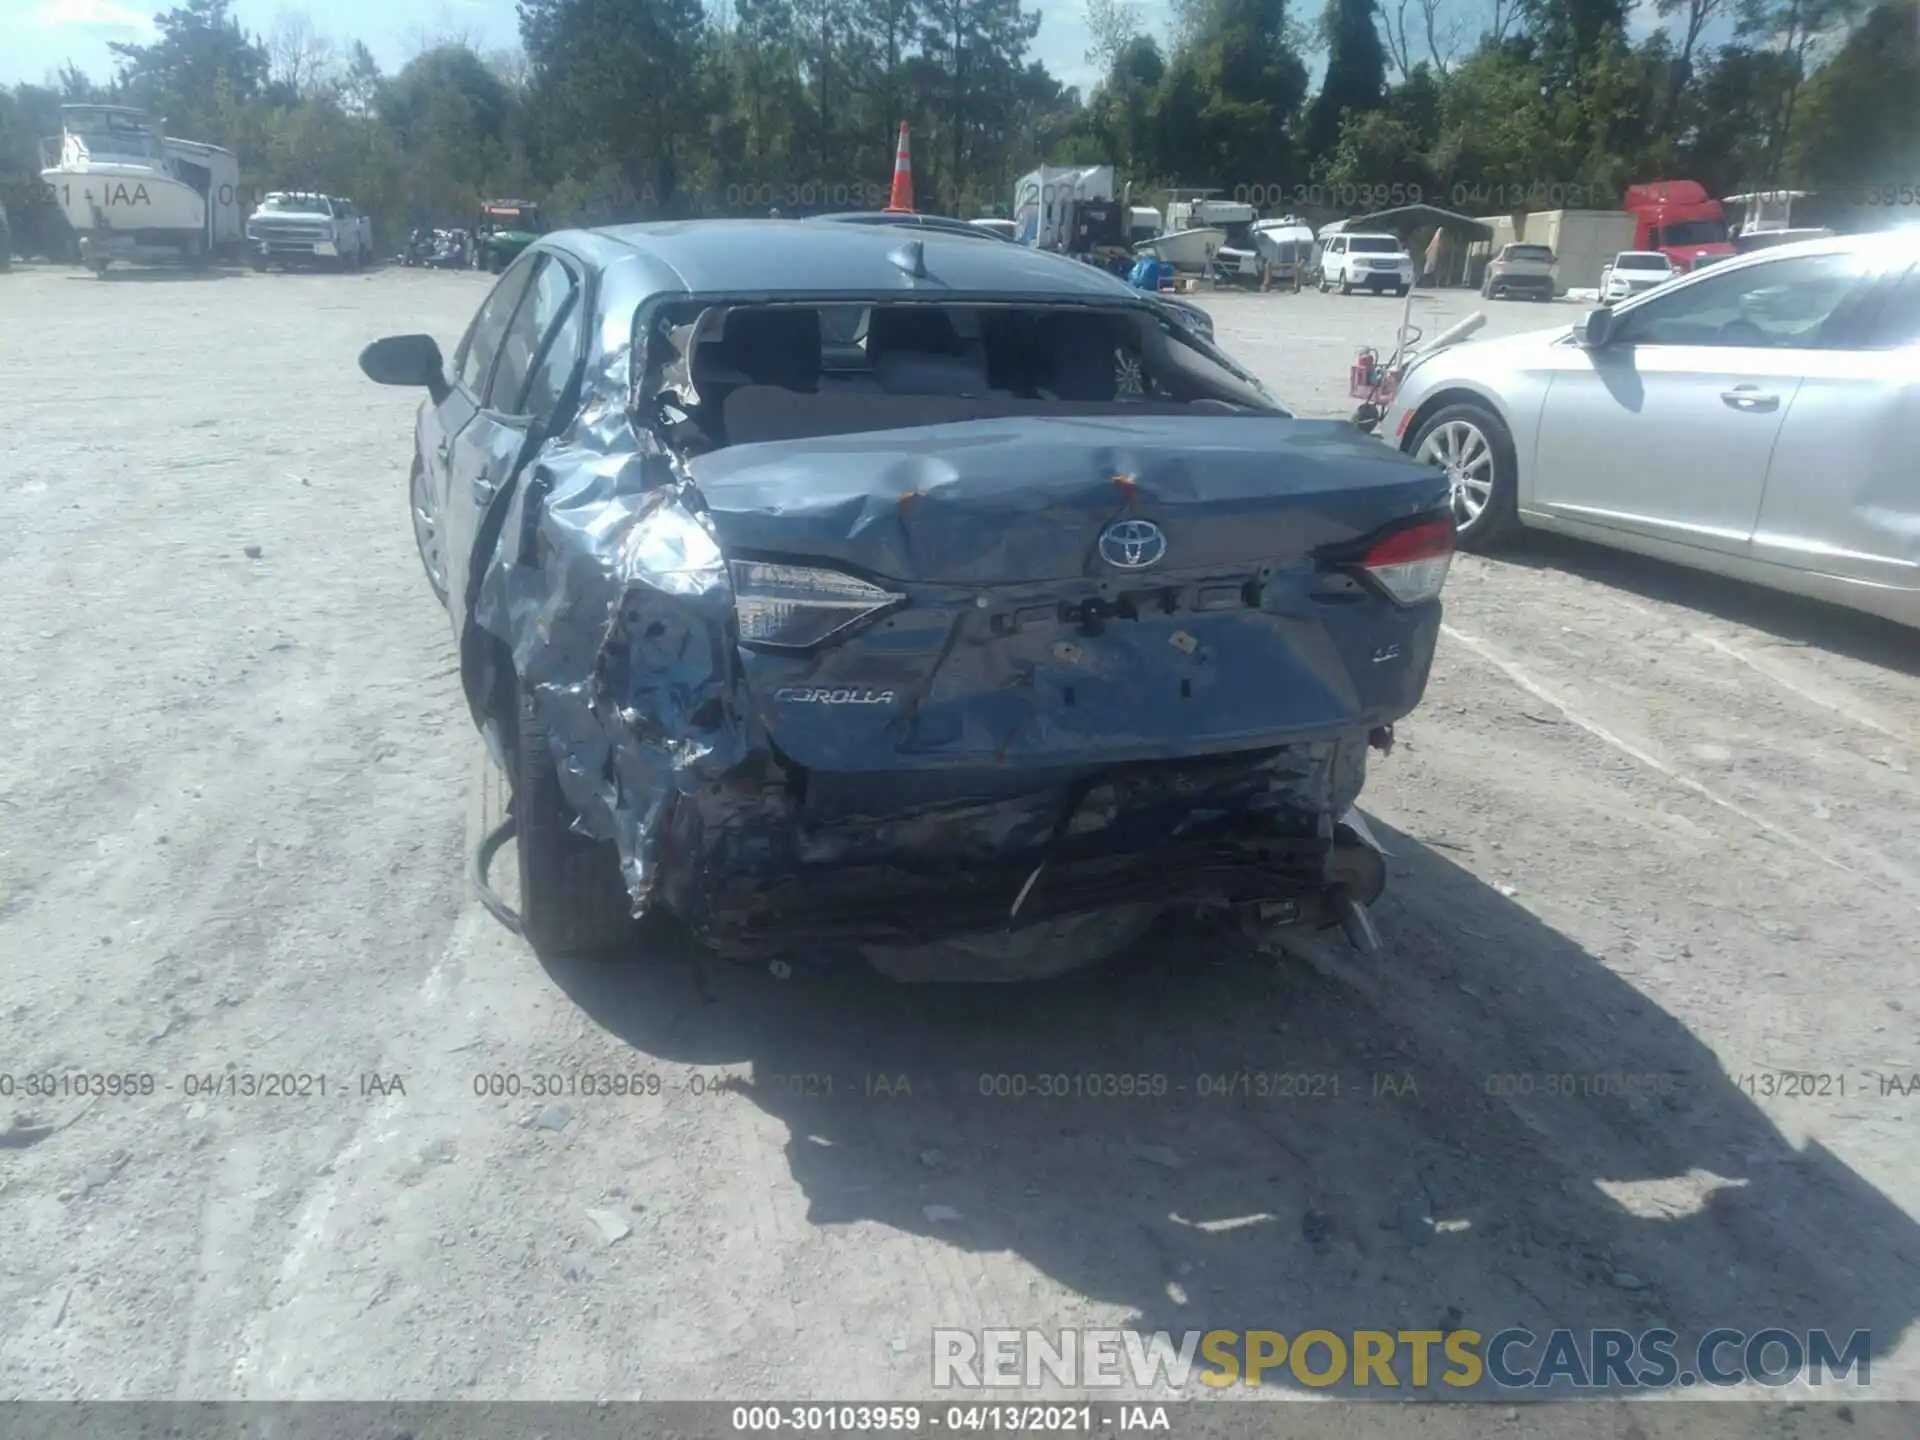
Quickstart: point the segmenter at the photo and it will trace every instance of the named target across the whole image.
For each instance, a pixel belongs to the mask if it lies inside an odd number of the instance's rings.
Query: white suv
[[[1654,288],[1672,278],[1678,273],[1664,253],[1656,251],[1625,251],[1617,254],[1612,262],[1602,270],[1600,285],[1600,299],[1603,304],[1610,304]]]
[[[1329,239],[1322,257],[1319,288],[1323,293],[1336,286],[1343,296],[1358,288],[1380,291],[1388,290],[1403,297],[1414,284],[1414,262],[1401,241],[1392,234],[1335,234]]]

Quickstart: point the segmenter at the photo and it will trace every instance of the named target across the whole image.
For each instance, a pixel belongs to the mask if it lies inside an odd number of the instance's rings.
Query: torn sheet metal
[[[477,546],[466,654],[469,696],[497,693],[492,669],[509,662],[538,712],[580,830],[617,844],[636,913],[660,897],[711,937],[799,934],[1000,917],[1015,893],[1033,918],[1164,893],[1258,899],[1284,873],[1306,887],[1324,880],[1333,824],[1364,781],[1368,735],[1418,702],[1438,626],[1436,606],[1403,610],[1324,572],[1313,553],[1443,503],[1445,479],[1339,427],[1247,416],[1005,416],[929,428],[734,447],[687,461],[636,421],[668,387],[679,404],[696,401],[684,360],[699,327],[679,326],[635,347],[601,336],[577,416],[498,498]],[[892,597],[832,643],[800,648],[740,644],[743,586],[800,574],[839,597],[876,591]],[[1105,543],[1114,524],[1143,519],[1169,549],[1138,575]],[[511,741],[493,718],[486,733],[498,759]],[[1051,856],[1044,884],[1030,886],[1035,852]]]

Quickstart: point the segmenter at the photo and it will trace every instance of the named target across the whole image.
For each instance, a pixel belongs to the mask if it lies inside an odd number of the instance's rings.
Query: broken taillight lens
[[[1401,605],[1411,606],[1436,599],[1442,591],[1456,544],[1456,526],[1451,516],[1424,520],[1394,531],[1377,540],[1359,556],[1355,564]]]
[[[814,567],[735,560],[731,566],[736,610],[741,641],[787,649],[806,649],[902,603],[906,597],[850,575]]]

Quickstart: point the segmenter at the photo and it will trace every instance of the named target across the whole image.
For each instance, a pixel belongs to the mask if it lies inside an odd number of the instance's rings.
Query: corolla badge
[[[878,705],[891,704],[895,698],[895,691],[853,687],[833,688],[803,686],[799,687],[781,687],[775,691],[775,699],[780,702],[831,705]]]
[[[1099,552],[1102,559],[1116,568],[1130,570],[1146,569],[1163,560],[1167,550],[1167,541],[1163,531],[1149,520],[1129,519],[1113,523],[1102,532],[1099,542]]]

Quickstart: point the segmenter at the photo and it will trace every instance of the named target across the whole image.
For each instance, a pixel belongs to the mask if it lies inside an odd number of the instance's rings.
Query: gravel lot
[[[1920,1397],[1909,1326],[1920,1303],[1920,1099],[1882,1086],[1914,1073],[1920,670],[1911,636],[1862,619],[1567,543],[1456,564],[1432,687],[1365,797],[1393,859],[1380,962],[1320,970],[1242,950],[1142,954],[1112,972],[1032,988],[929,992],[855,975],[805,982],[727,969],[704,1004],[677,958],[544,968],[469,898],[463,858],[498,790],[487,778],[406,521],[404,480],[414,396],[367,384],[353,358],[377,334],[423,328],[451,351],[486,279],[396,270],[352,276],[114,274],[30,267],[0,277],[0,564],[10,716],[0,763],[0,999],[14,1128],[0,1157],[0,1394],[10,1398],[926,1398],[932,1325],[1139,1325],[1149,1329],[1575,1326],[1871,1329],[1874,1395]],[[1345,370],[1359,344],[1391,342],[1399,301],[1303,295],[1208,297],[1224,342],[1306,412],[1346,414]],[[981,1077],[1120,1072],[1168,1077],[1160,1100],[987,1098]],[[535,1077],[583,1070],[658,1075],[659,1095],[534,1099]],[[1243,1071],[1315,1077],[1308,1098],[1202,1097],[1203,1078]],[[150,1075],[152,1094],[27,1096],[28,1074]],[[1573,308],[1492,302],[1489,334],[1553,323]],[[247,1093],[263,1074],[326,1077],[325,1097]],[[1482,301],[1415,299],[1430,336]],[[1814,1097],[1768,1094],[1776,1070],[1832,1077]],[[514,1077],[519,1095],[483,1096],[487,1076]],[[1671,1077],[1623,1095],[1613,1076]]]

